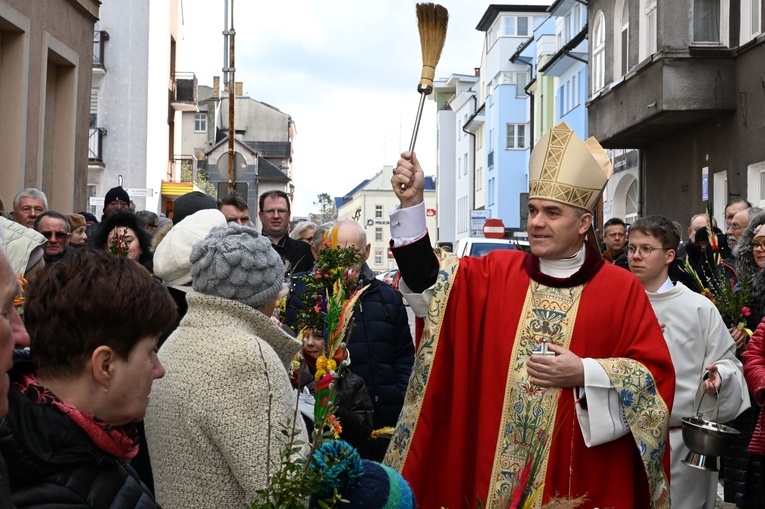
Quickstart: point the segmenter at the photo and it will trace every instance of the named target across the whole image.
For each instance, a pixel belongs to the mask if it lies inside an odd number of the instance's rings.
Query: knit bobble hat
[[[204,239],[214,227],[222,227],[226,225],[225,216],[216,209],[206,209],[197,212],[189,216],[182,222],[172,227],[156,247],[154,255],[154,273],[168,285],[189,285],[192,281],[190,257],[194,244]]]
[[[356,450],[346,442],[339,439],[322,443],[310,458],[310,468],[319,476],[322,486],[318,493],[311,496],[309,507],[314,508],[320,507],[319,500],[334,496],[335,489],[345,502],[341,507],[371,509],[414,509],[416,505],[412,490],[400,474],[388,466],[369,460],[362,460]]]
[[[269,239],[260,235],[252,228],[242,226],[232,223],[227,226],[213,228],[205,238],[194,245],[190,257],[191,264],[192,288],[196,291],[204,294],[231,299],[255,308],[277,298],[284,281],[284,264],[278,254],[272,247]]]

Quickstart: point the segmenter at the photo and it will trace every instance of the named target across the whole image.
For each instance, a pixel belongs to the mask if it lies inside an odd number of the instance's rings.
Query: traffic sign
[[[488,219],[484,224],[483,229],[483,233],[485,238],[489,238],[500,239],[504,237],[505,233],[505,228],[503,222],[499,219]]]

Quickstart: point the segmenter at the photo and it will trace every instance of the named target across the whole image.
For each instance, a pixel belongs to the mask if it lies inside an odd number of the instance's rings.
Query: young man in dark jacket
[[[363,378],[374,408],[373,426],[375,430],[388,426],[394,427],[400,414],[414,359],[414,347],[406,309],[399,293],[393,287],[374,278],[372,271],[365,262],[369,255],[370,249],[364,229],[356,222],[347,220],[336,223],[338,230],[338,247],[355,246],[362,255],[359,283],[361,287],[369,285],[362,295],[353,315],[353,326],[347,346],[352,360],[351,371]],[[288,300],[284,323],[293,327],[299,309],[303,307],[299,296],[305,289],[305,283],[298,278]],[[378,440],[372,446],[368,458],[380,461],[387,447],[387,440]],[[324,225],[314,234],[313,250],[317,255],[321,248],[324,234],[332,225]]]

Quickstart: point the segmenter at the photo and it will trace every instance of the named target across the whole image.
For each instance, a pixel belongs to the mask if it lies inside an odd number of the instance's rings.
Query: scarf
[[[24,374],[18,382],[14,382],[14,388],[23,394],[36,405],[51,408],[68,417],[83,430],[98,448],[119,459],[126,460],[134,458],[138,452],[139,441],[137,429],[132,423],[126,426],[114,427],[101,420],[95,416],[59,399],[48,389],[40,385],[32,374]]]

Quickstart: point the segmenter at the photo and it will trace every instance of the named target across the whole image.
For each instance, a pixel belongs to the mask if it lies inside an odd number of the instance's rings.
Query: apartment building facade
[[[81,209],[86,205],[88,117],[94,25],[100,14],[101,2],[97,0],[50,0],[43,3],[20,0],[0,0],[0,129],[0,147],[4,161],[0,168],[0,197],[7,210],[11,210],[13,196],[25,187],[35,187],[46,193],[51,209],[69,212]]]

